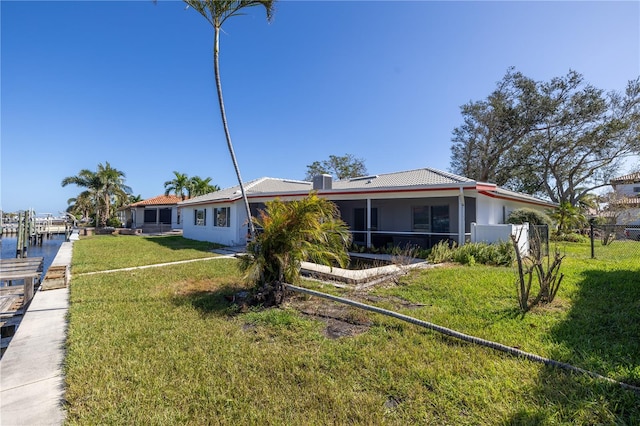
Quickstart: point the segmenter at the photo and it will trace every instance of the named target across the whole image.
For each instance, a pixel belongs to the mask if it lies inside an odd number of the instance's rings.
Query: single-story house
[[[478,182],[461,176],[430,168],[413,170],[334,181],[330,175],[317,176],[313,182],[271,178],[266,177],[244,183],[252,215],[257,215],[260,209],[264,209],[265,202],[278,198],[284,201],[304,198],[313,190],[320,196],[332,201],[339,207],[342,220],[346,222],[352,233],[354,243],[368,247],[376,246],[415,244],[427,248],[446,238],[462,245],[470,236],[471,223],[486,224],[503,224],[511,211],[524,207],[546,211],[557,206],[553,203],[527,195],[507,190],[490,183]],[[247,216],[239,185],[180,202],[183,220],[183,235],[187,238],[218,243],[231,246],[246,244],[248,231]]]
[[[173,195],[160,195],[155,197],[134,203],[121,208],[118,213],[122,222],[124,227],[134,229],[141,229],[145,232],[161,232],[182,228],[181,209],[178,204],[183,201],[181,197]]]

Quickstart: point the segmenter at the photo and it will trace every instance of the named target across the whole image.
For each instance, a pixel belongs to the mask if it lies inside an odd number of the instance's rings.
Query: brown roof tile
[[[181,197],[173,195],[160,195],[155,197],[140,201],[129,205],[129,207],[138,207],[156,205],[174,205],[182,201]]]

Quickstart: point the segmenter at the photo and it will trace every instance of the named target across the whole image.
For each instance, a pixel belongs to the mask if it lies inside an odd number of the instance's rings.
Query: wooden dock
[[[40,279],[43,271],[43,257],[35,257],[31,258],[0,259],[0,325],[1,335],[0,348],[2,352],[6,349],[19,322],[34,294],[34,287],[40,283]]]

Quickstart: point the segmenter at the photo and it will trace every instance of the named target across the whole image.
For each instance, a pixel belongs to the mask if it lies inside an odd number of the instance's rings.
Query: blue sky
[[[428,167],[449,169],[452,130],[461,124],[460,105],[485,98],[511,65],[536,81],[564,75],[571,69],[581,72],[589,83],[607,91],[622,91],[628,81],[640,75],[640,2],[585,2],[279,1],[273,21],[268,24],[261,8],[227,21],[221,41],[221,73],[229,124],[244,181],[266,176],[301,180],[311,162],[349,153],[364,160],[369,172],[374,174]],[[67,199],[81,192],[76,186],[60,187],[61,180],[86,168],[93,170],[106,161],[126,174],[126,183],[145,199],[161,194],[173,171],[210,178],[222,188],[237,184],[220,122],[212,70],[212,29],[202,17],[179,1],[0,1],[1,24],[1,170],[0,207],[7,212],[34,207],[35,211],[56,213],[67,208]]]

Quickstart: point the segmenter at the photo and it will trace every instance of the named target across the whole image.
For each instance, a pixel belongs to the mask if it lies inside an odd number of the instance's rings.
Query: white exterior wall
[[[616,219],[616,223],[620,225],[633,224],[640,223],[640,207],[633,207],[629,205],[628,208],[625,208],[620,211]],[[626,197],[640,197],[640,182],[629,184],[620,184],[615,186],[614,190],[619,196]]]
[[[504,199],[494,198],[479,194],[477,198],[477,203],[476,222],[479,224],[504,224],[510,213],[515,210],[521,208],[528,208],[541,211],[546,214],[549,209],[541,206],[532,205]]]
[[[527,255],[529,251],[529,224],[517,225],[510,224],[482,225],[471,223],[471,242],[478,242],[493,243],[501,241],[504,242],[511,242],[511,235],[515,236],[518,243],[520,254]]]
[[[142,228],[144,223],[144,207],[139,207],[135,208],[135,214],[133,226],[135,228]]]
[[[232,203],[189,205],[182,206],[182,227],[184,237],[196,240],[213,242],[230,246],[246,244],[246,237],[248,233],[247,217],[242,198]],[[459,224],[459,191],[438,191],[437,197],[430,191],[397,194],[392,192],[376,194],[372,197],[372,208],[378,208],[378,229],[405,232],[412,232],[412,205],[428,205],[449,204],[450,222],[449,233],[454,234],[458,232]],[[481,224],[503,224],[509,213],[515,209],[524,207],[535,208],[541,211],[547,211],[545,207],[532,205],[528,203],[491,197],[468,190],[465,194],[465,223],[469,224],[475,215],[475,222]],[[342,202],[343,218],[353,223],[352,210],[356,207],[366,208],[366,196],[358,197],[358,194],[342,194],[320,193],[320,196],[336,202]],[[227,228],[213,227],[213,207],[230,207],[231,226]],[[206,208],[207,226],[197,226],[194,223],[195,208]],[[269,201],[272,197],[252,197],[253,204]],[[283,201],[301,199],[304,195],[279,197]],[[474,206],[476,211],[472,214]]]
[[[173,205],[172,209],[171,218],[172,222],[171,225],[172,229],[182,229],[183,220],[182,216],[179,223],[178,220],[178,207]]]
[[[478,195],[476,202],[476,222],[482,224],[500,224],[504,223],[503,216],[503,208],[505,200],[503,200],[492,198],[486,196]]]
[[[197,206],[186,206],[182,207],[182,223],[183,235],[185,238],[216,243],[228,246],[242,245],[246,244],[246,236],[248,232],[246,216],[243,201],[230,204],[212,204]],[[226,207],[230,207],[230,218],[231,222],[229,227],[217,227],[213,226],[214,221],[213,212],[214,207],[219,208]],[[206,225],[202,226],[195,225],[195,213],[196,209],[206,209]]]
[[[640,182],[630,184],[619,184],[615,186],[615,192],[619,194],[624,196],[631,197],[640,196]]]

